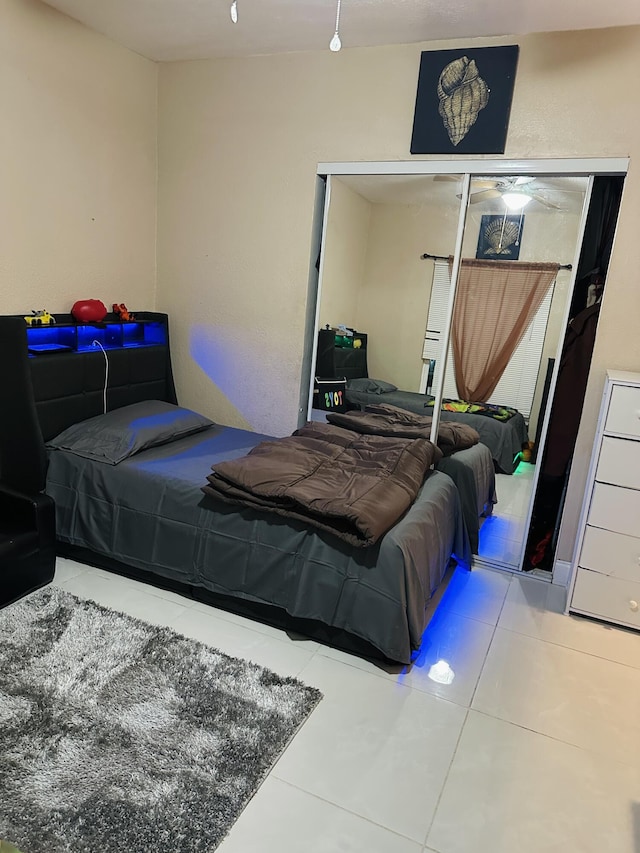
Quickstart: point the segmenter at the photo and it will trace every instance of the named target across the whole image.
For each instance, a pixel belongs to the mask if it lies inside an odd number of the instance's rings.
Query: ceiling
[[[233,25],[229,13],[231,0],[45,0],[49,5],[144,56],[157,61],[171,61],[327,49],[335,28],[336,0],[237,0],[238,23]],[[342,0],[340,31],[343,48],[508,35],[515,36],[538,32],[586,29],[640,24],[640,2],[633,0],[480,0]]]
[[[462,187],[462,176],[426,175],[340,175],[337,179],[371,202],[380,204],[429,205],[459,207]],[[523,178],[525,182],[520,188],[532,197],[532,202],[526,207],[527,211],[552,214],[559,210],[577,215],[581,212],[588,182],[588,178],[553,175]],[[497,193],[483,193],[483,191],[505,183],[515,182],[516,178],[490,178],[479,176],[471,181],[471,199],[475,213],[503,213],[506,207]]]

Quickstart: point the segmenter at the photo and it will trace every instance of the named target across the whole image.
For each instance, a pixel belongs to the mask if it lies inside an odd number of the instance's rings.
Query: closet
[[[422,259],[425,254],[449,259],[450,290],[442,311],[442,327],[438,333],[440,371],[431,374],[431,392],[436,399],[434,411],[439,412],[446,382],[450,386],[446,362],[462,258],[475,258],[480,251],[481,230],[489,220],[507,222],[502,196],[510,189],[530,195],[529,204],[516,218],[520,221],[518,253],[520,261],[555,262],[561,268],[551,288],[540,361],[536,364],[535,392],[530,412],[529,438],[537,440],[519,540],[508,559],[499,552],[483,562],[510,570],[522,570],[534,505],[541,476],[544,451],[569,321],[576,316],[577,306],[591,294],[599,298],[594,247],[606,242],[601,232],[596,240],[597,220],[590,203],[601,178],[615,177],[621,187],[628,165],[627,159],[595,159],[587,160],[464,160],[375,163],[327,163],[318,165],[316,211],[310,273],[306,343],[300,399],[300,425],[311,416],[317,358],[323,359],[321,331],[341,325],[366,330],[366,345],[356,358],[365,357],[369,376],[389,381],[405,391],[424,392],[425,369],[424,350],[434,261]],[[555,533],[562,514],[562,498],[571,465],[564,472],[553,524]],[[615,215],[608,219],[615,228]],[[433,436],[438,428],[434,417]]]

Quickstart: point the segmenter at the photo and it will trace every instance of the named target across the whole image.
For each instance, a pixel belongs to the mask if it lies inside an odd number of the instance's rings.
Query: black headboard
[[[45,487],[46,467],[45,443],[70,425],[102,413],[104,405],[105,357],[100,347],[79,351],[71,350],[29,355],[27,339],[27,325],[23,317],[0,316],[0,368],[2,407],[0,414],[0,478],[10,486],[30,492],[40,491]],[[135,312],[136,322],[161,324],[164,332],[157,342],[147,345],[106,348],[108,360],[107,411],[147,399],[157,399],[177,403],[171,366],[167,315],[154,312]],[[95,324],[96,336],[110,323],[119,321],[115,315],[107,315],[103,324]],[[55,315],[59,326],[75,324],[71,315]]]

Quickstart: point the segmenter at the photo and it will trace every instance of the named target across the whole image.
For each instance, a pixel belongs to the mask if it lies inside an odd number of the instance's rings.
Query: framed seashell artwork
[[[518,260],[525,216],[521,213],[516,215],[501,214],[497,215],[486,214],[481,216],[481,221],[476,254],[476,259],[495,260],[506,260],[513,261]]]
[[[519,51],[519,45],[427,51],[421,53],[413,128],[410,150],[412,154],[491,154],[504,153]]]

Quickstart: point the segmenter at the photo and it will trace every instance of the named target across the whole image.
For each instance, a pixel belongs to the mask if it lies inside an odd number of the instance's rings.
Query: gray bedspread
[[[526,423],[522,414],[518,413],[505,422],[499,421],[483,415],[442,411],[440,415],[442,421],[454,421],[472,426],[479,434],[481,442],[489,448],[499,473],[512,474],[515,469],[514,460],[528,438]],[[425,403],[431,398],[427,395],[400,390],[379,394],[346,389],[347,401],[362,408],[369,404],[389,404],[423,415],[432,413],[432,409],[425,409]]]
[[[436,465],[437,469],[451,477],[459,491],[464,519],[467,527],[472,553],[478,553],[480,522],[480,517],[491,515],[497,499],[495,485],[495,472],[491,452],[484,444],[480,443],[470,448],[459,451],[440,460]]]
[[[62,541],[106,555],[125,564],[219,594],[277,606],[294,617],[316,620],[365,640],[390,659],[408,664],[413,650],[419,647],[425,624],[425,606],[442,579],[452,553],[461,565],[470,565],[470,550],[458,492],[450,477],[439,471],[432,471],[406,514],[379,542],[368,548],[355,548],[322,531],[314,530],[299,522],[216,504],[201,493],[201,486],[213,463],[239,457],[269,437],[227,427],[214,427],[203,432],[140,453],[115,465],[93,462],[61,450],[50,451],[46,491],[56,500],[57,534]]]

